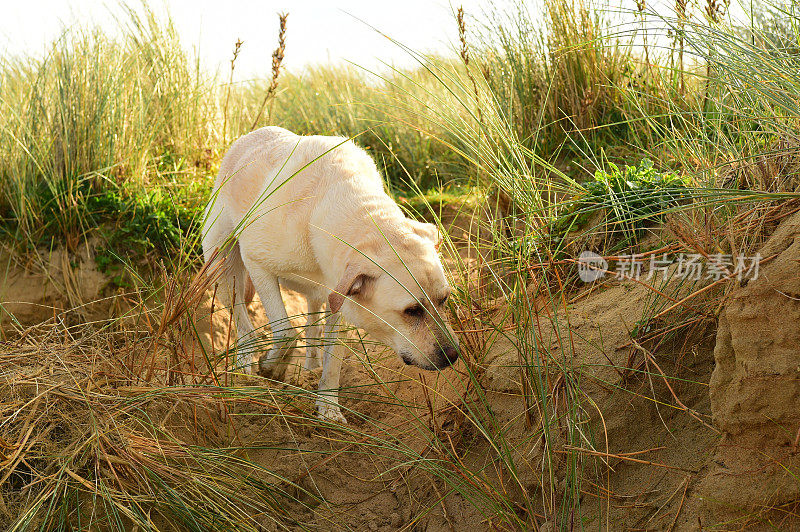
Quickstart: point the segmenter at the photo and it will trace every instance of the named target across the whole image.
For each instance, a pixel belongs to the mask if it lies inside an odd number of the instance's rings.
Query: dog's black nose
[[[447,345],[443,350],[446,357],[452,364],[458,359],[459,355],[458,349],[451,345]]]
[[[449,344],[444,346],[440,347],[439,352],[440,357],[443,363],[443,367],[447,367],[453,364],[457,361],[459,354],[458,349],[454,346]]]

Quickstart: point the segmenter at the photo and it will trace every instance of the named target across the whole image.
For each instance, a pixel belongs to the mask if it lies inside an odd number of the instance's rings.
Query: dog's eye
[[[438,304],[441,306],[445,305],[449,297],[449,293],[448,295],[446,295],[442,298],[441,299]]]
[[[424,315],[424,310],[422,306],[418,304],[408,307],[404,310],[404,314],[410,317],[416,318],[420,318]]]

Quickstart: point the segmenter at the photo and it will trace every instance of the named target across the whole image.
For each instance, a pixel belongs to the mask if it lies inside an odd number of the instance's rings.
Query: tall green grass
[[[182,186],[197,174],[196,169],[209,161],[205,151],[214,137],[215,109],[206,104],[203,75],[181,46],[173,28],[158,21],[151,12],[141,18],[131,11],[124,38],[111,39],[98,29],[72,29],[61,35],[42,59],[4,57],[0,71],[0,151],[4,163],[0,169],[0,207],[7,231],[18,239],[39,243],[45,236],[78,240],[93,226],[86,208],[90,197],[111,190],[127,191],[145,186]]]

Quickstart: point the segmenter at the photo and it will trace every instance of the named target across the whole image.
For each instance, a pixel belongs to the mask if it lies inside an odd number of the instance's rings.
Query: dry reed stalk
[[[683,490],[682,498],[680,502],[677,510],[673,520],[669,528],[668,527],[668,532],[670,532],[674,529],[684,504],[688,487],[692,476],[687,476],[687,477],[684,483]]]
[[[460,6],[457,11],[457,20],[460,45],[460,56],[465,66],[466,73],[472,85],[477,115],[478,115],[479,137],[480,138],[483,122],[482,111],[477,83],[471,71],[470,64],[470,60],[468,42],[466,36],[466,29],[463,6]]]
[[[695,471],[682,467],[639,459],[624,455],[625,454],[617,454],[609,453],[567,445],[564,445],[563,450],[554,450],[553,452],[561,454],[566,454],[571,451],[582,453],[603,458],[617,459],[623,461],[628,461],[636,463],[689,473],[697,473]]]
[[[710,25],[717,25],[727,10],[730,0],[706,0],[705,14]],[[710,59],[706,66],[707,70],[705,84],[703,106],[704,111],[709,100],[709,93],[712,75],[713,71]],[[709,46],[709,57],[712,57],[714,50],[713,46]]]
[[[231,307],[229,310],[229,318],[226,337],[225,358],[225,365],[226,369],[229,368],[230,344],[232,325],[233,327],[234,311],[237,302],[236,299],[236,279],[234,276],[232,286],[232,298]],[[225,377],[225,386],[228,386],[228,373],[226,370]]]
[[[224,261],[215,260],[219,255],[220,250],[216,249],[210,258],[198,271],[188,283],[180,283],[176,275],[169,278],[163,273],[165,277],[166,295],[160,323],[155,336],[160,336],[170,327],[183,317],[190,310],[198,307],[207,291],[213,287],[222,271]]]
[[[650,70],[649,49],[647,39],[648,33],[646,23],[646,0],[635,0],[638,14],[639,15],[643,32],[643,46],[645,54],[645,60],[649,72]]]
[[[463,6],[459,6],[456,15],[460,45],[459,54],[463,62],[466,74],[472,86],[475,105],[475,109],[477,116],[477,131],[476,154],[477,159],[480,160],[480,154],[482,150],[483,122],[483,116],[480,101],[480,97],[477,83],[472,73],[468,42],[466,34],[466,27]],[[482,253],[478,252],[477,255],[479,276],[478,277],[478,292],[483,299],[486,294],[486,283],[483,277],[484,266],[486,261]],[[480,165],[476,165],[476,180],[481,181],[480,170]],[[491,216],[492,223],[496,223],[495,216]],[[498,216],[502,218],[502,213]]]
[[[234,47],[233,56],[230,62],[230,73],[229,82],[226,91],[226,95],[223,114],[224,115],[223,128],[223,141],[227,142],[227,133],[228,113],[229,103],[235,67],[235,63],[238,57],[243,42],[238,37]]]
[[[455,532],[455,528],[451,519],[448,511],[445,504],[445,497],[443,497],[436,483],[436,480],[432,478],[430,482],[438,498],[442,511],[444,517],[448,525],[451,532]]]
[[[274,97],[278,84],[278,79],[284,57],[285,47],[285,38],[288,13],[279,13],[279,27],[278,46],[274,51],[272,55],[272,76],[270,85],[265,95],[255,119],[250,129],[251,131],[254,130],[262,115],[268,101]]]
[[[686,304],[687,301],[707,291],[715,286],[717,286],[734,278],[735,274],[732,273],[730,276],[723,277],[709,284],[704,287],[693,292],[667,308],[663,310],[651,318],[652,321],[665,315],[677,307]],[[765,264],[778,256],[777,253],[760,261],[761,265]]]
[[[209,317],[209,330],[212,331],[210,342],[210,347],[212,355],[215,351],[214,339],[213,330],[213,320],[216,310],[216,300],[219,283],[214,283],[214,287],[211,302],[211,309]]]
[[[439,427],[436,421],[432,400],[428,391],[429,387],[423,374],[419,373],[418,375],[428,411],[430,416],[429,423],[431,430],[433,431],[437,438],[441,439],[441,436],[439,432]]]
[[[661,376],[665,384],[679,408],[685,412],[705,426],[720,435],[720,431],[699,417],[701,415],[687,406],[680,400],[669,382],[669,379],[657,363],[653,354],[634,340],[633,344],[636,349],[643,353],[646,362],[652,364]]]
[[[678,42],[680,87],[680,93],[685,94],[684,58],[685,36],[685,26],[687,21],[687,17],[686,13],[687,9],[687,0],[676,0],[677,28],[677,33],[676,37]]]

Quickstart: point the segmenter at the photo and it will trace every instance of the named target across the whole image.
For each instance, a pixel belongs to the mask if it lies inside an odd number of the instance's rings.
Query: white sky
[[[197,52],[203,66],[212,71],[218,69],[226,78],[234,43],[240,37],[244,42],[236,67],[236,79],[240,81],[255,77],[269,77],[272,53],[277,43],[277,12],[290,12],[284,66],[296,72],[306,65],[348,60],[367,69],[381,68],[381,61],[398,66],[415,64],[412,57],[369,25],[418,52],[448,52],[457,40],[457,29],[453,13],[456,6],[463,5],[469,17],[486,20],[485,11],[512,9],[520,0],[149,0],[151,8],[162,15],[169,10],[180,35],[184,47]],[[0,0],[0,55],[42,55],[65,28],[76,24],[83,27],[95,24],[114,34],[118,26],[115,15],[125,17],[117,0]],[[588,0],[595,4],[616,5],[630,11],[636,5],[633,0]],[[675,0],[647,0],[648,6],[668,14]],[[531,10],[549,0],[526,0]],[[734,6],[730,9],[737,19],[743,16],[743,8]],[[617,14],[611,18],[633,20],[632,15]],[[138,0],[128,0],[128,5],[141,6]],[[473,29],[468,18],[468,33]]]
[[[380,64],[377,58],[394,65],[405,65],[413,62],[409,55],[368,26],[365,22],[417,51],[446,51],[457,38],[457,30],[449,0],[150,0],[151,7],[160,14],[168,9],[181,36],[184,47],[197,50],[206,69],[227,71],[234,43],[240,37],[244,42],[236,67],[239,80],[256,75],[268,76],[271,65],[271,54],[277,43],[277,11],[289,11],[285,67],[297,71],[305,65],[346,59],[364,67],[373,68]],[[93,23],[114,31],[116,24],[113,13],[121,13],[119,5],[113,0],[0,0],[0,55],[42,54],[65,27],[76,24],[83,26]],[[463,5],[468,14],[480,16],[491,0],[454,0],[454,6]],[[349,14],[361,17],[363,23]]]

